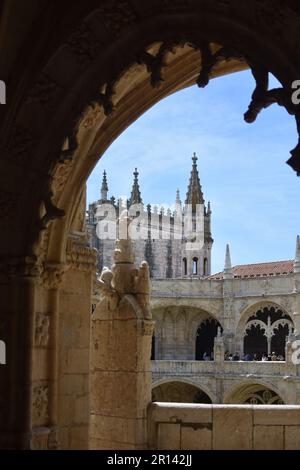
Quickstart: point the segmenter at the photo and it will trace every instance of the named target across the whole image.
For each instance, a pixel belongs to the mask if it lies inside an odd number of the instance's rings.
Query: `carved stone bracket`
[[[58,208],[52,203],[53,193],[50,189],[46,194],[44,200],[45,213],[41,219],[40,220],[40,229],[42,230],[46,229],[50,221],[63,218],[65,216],[65,212],[61,209]]]
[[[174,48],[177,43],[171,41],[167,42],[163,42],[159,49],[158,53],[155,56],[146,51],[142,51],[137,57],[137,62],[140,64],[145,64],[148,71],[150,75],[150,82],[152,87],[158,87],[163,80],[161,73],[164,66],[166,65],[165,62],[166,57],[169,52],[174,52]]]

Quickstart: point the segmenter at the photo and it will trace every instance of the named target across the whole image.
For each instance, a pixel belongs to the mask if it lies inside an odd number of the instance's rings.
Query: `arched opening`
[[[244,354],[247,354],[258,360],[268,357],[269,360],[284,360],[285,356],[285,351],[286,339],[289,334],[293,332],[294,326],[292,319],[278,306],[272,304],[260,307],[247,319],[244,331]]]
[[[222,327],[218,321],[212,317],[209,318],[201,322],[197,330],[196,336],[195,349],[195,360],[213,360],[214,340],[218,333],[218,327],[223,331]]]
[[[156,351],[155,348],[155,334],[152,335],[151,351],[151,360],[155,360]]]
[[[209,46],[214,41],[242,52],[252,60],[264,63],[266,70],[278,70],[278,76],[288,92],[292,77],[298,78],[297,64],[290,63],[290,57],[298,57],[290,45],[288,55],[284,47],[291,42],[286,34],[298,27],[282,28],[282,40],[278,43],[277,28],[267,28],[270,10],[264,5],[259,23],[253,29],[252,11],[246,16],[244,8],[235,3],[233,16],[231,2],[206,2],[207,14],[203,15],[202,2],[193,2],[193,8],[182,2],[175,2],[174,7],[167,2],[157,8],[156,2],[147,4],[147,8],[139,7],[138,14],[130,2],[124,21],[120,21],[120,9],[114,12],[115,4],[107,5],[99,11],[90,12],[84,23],[66,40],[67,32],[47,47],[47,54],[60,44],[52,58],[45,56],[35,69],[35,75],[41,78],[35,88],[29,73],[26,78],[33,90],[28,100],[19,96],[11,108],[18,119],[11,119],[12,129],[7,139],[9,146],[3,157],[14,155],[23,169],[9,175],[6,187],[21,188],[16,200],[9,194],[15,225],[4,245],[4,255],[11,253],[21,263],[11,269],[16,280],[9,281],[21,291],[13,306],[15,310],[7,326],[10,344],[20,345],[20,350],[13,357],[12,372],[1,383],[20,384],[19,388],[5,389],[3,395],[3,418],[1,426],[10,436],[9,446],[28,447],[31,433],[27,410],[32,396],[34,406],[41,394],[44,398],[42,411],[33,416],[32,426],[53,425],[58,428],[72,425],[73,413],[60,420],[59,411],[66,399],[57,364],[64,364],[68,353],[72,365],[78,373],[78,383],[82,378],[76,368],[78,355],[85,377],[89,372],[88,344],[77,338],[78,327],[85,319],[72,316],[78,305],[67,306],[66,292],[59,289],[58,280],[67,264],[72,263],[73,275],[79,277],[78,271],[86,268],[86,263],[79,263],[78,258],[89,257],[82,247],[77,250],[68,240],[70,233],[78,237],[77,209],[86,179],[98,158],[119,133],[155,102],[175,90],[196,82],[199,74],[200,55],[198,50],[184,51],[180,58],[169,61],[161,90],[151,90],[146,69],[141,63],[148,46],[180,33],[180,41],[185,37]],[[51,342],[42,377],[51,384],[51,388],[33,382],[32,375],[32,344],[25,344],[25,338],[33,338],[37,317],[32,300],[40,290],[39,304],[44,312],[51,312]],[[222,61],[216,66],[211,75],[226,73],[246,67],[244,60],[239,57]],[[87,427],[83,425],[75,440],[66,442],[67,447],[86,446]],[[66,356],[62,358],[59,337],[65,339]],[[24,272],[36,275],[38,280],[29,283]],[[83,12],[75,12],[73,22],[78,25]],[[25,81],[18,88],[18,96],[22,90],[29,91]],[[115,114],[108,116],[114,95]],[[285,14],[293,27],[293,16],[288,9]],[[154,72],[151,77],[151,84],[160,82]],[[90,313],[90,304],[86,303],[82,309]],[[40,357],[39,341],[34,357]],[[15,429],[3,423],[19,423]],[[53,434],[51,440],[53,446],[58,445]],[[20,111],[16,103],[26,103]],[[16,318],[20,318],[19,328],[15,328]],[[37,244],[40,228],[43,232],[41,239]],[[42,57],[42,52],[29,55]],[[62,335],[69,327],[70,335]],[[84,282],[90,286],[87,274]],[[43,341],[47,340],[47,327],[45,332]],[[109,399],[109,388],[104,398]],[[67,214],[64,220],[59,220],[63,214]],[[23,253],[31,255],[23,259]],[[100,99],[95,105],[95,96]],[[115,82],[118,88],[114,94]],[[119,79],[125,77],[123,84]]]
[[[198,273],[198,258],[196,257],[194,257],[192,261],[192,273],[193,275],[197,275]]]
[[[152,401],[163,402],[191,403],[204,403],[208,404],[213,402],[211,399],[206,392],[205,392],[200,388],[188,383],[179,381],[170,381],[153,387],[152,392]]]
[[[203,275],[206,276],[208,275],[208,259],[205,257],[203,261]]]
[[[272,388],[262,384],[256,383],[252,384],[244,384],[240,386],[235,388],[234,391],[228,393],[228,397],[225,403],[238,404],[268,405],[277,405],[284,404],[282,397],[275,391]]]
[[[183,258],[182,263],[183,271],[183,275],[187,275],[187,259],[185,258]]]

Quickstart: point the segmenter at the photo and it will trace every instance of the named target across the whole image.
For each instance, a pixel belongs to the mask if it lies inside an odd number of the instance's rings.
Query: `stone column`
[[[90,425],[90,449],[147,449],[147,407],[151,400],[151,364],[150,359],[153,328],[149,306],[149,271],[147,263],[143,262],[140,268],[136,269],[133,263],[134,258],[131,248],[131,240],[124,240],[117,241],[114,254],[115,264],[112,270],[104,269],[99,280],[99,285],[101,292],[100,301],[93,315],[91,338],[91,382],[90,386],[91,400]]]
[[[221,363],[224,361],[224,352],[225,354],[224,345],[224,340],[222,335],[221,334],[221,329],[222,328],[218,327],[218,331],[217,335],[214,340],[214,361],[220,364]]]
[[[0,449],[28,449],[30,444],[32,416],[31,406],[32,392],[33,345],[34,315],[36,304],[36,288],[39,272],[35,257],[31,256],[24,258],[1,260],[0,267],[0,338],[6,345],[6,363],[0,365]]]

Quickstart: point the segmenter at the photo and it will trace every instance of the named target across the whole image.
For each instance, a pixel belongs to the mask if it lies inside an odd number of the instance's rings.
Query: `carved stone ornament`
[[[30,442],[30,449],[33,450],[47,450],[48,448],[48,442],[50,430],[48,427],[36,427],[34,428],[33,428],[31,437]]]
[[[38,313],[36,314],[35,325],[35,345],[38,346],[47,346],[49,341],[50,316],[42,313]]]
[[[119,302],[119,296],[116,290],[112,287],[112,283],[113,275],[112,271],[105,267],[104,267],[100,276],[100,277],[97,281],[97,286],[100,292],[100,301],[104,298],[107,302],[108,306],[108,310],[113,311],[116,309]]]
[[[42,273],[41,278],[41,282],[43,286],[47,289],[58,289],[63,281],[63,277],[66,272],[68,268],[68,266],[63,264],[60,264],[56,265],[47,265]]]
[[[67,245],[67,260],[68,268],[77,269],[83,271],[96,271],[97,254],[97,250],[88,246],[87,244],[78,242],[78,244],[75,240],[69,239]]]
[[[44,424],[47,422],[48,416],[49,394],[49,390],[48,386],[39,385],[41,386],[35,386],[33,390],[32,413],[33,411],[33,422],[36,424]]]

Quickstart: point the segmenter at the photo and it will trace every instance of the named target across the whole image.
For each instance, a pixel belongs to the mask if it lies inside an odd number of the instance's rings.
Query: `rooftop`
[[[266,276],[285,275],[290,274],[294,272],[293,268],[294,262],[293,260],[288,260],[286,261],[282,261],[259,263],[253,264],[237,265],[232,268],[234,278],[252,278]],[[209,277],[209,279],[223,279],[223,272],[219,272]]]

